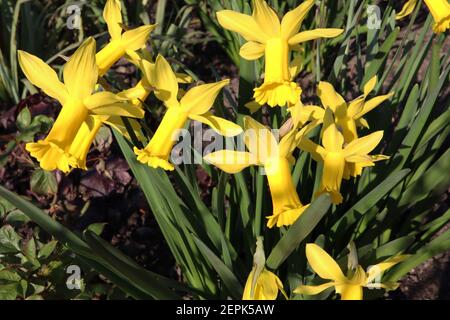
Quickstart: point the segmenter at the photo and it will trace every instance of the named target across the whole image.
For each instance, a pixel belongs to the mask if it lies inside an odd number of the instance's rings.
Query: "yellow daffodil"
[[[398,285],[397,283],[387,282],[373,282],[382,277],[382,273],[387,270],[406,259],[408,255],[403,255],[395,256],[380,263],[370,267],[367,272],[359,265],[351,267],[345,276],[336,261],[326,252],[316,244],[310,243],[306,245],[306,257],[311,267],[317,275],[324,279],[332,281],[319,285],[300,285],[294,291],[295,294],[315,295],[333,286],[336,292],[340,295],[342,300],[363,300],[363,288],[382,288],[388,290],[394,290]]]
[[[448,0],[424,0],[425,3],[432,15],[434,19],[435,23],[433,29],[435,33],[445,32],[446,30],[450,28],[450,4]],[[407,16],[411,14],[414,10],[419,0],[408,0],[403,7],[401,11],[397,14],[396,19],[402,19]]]
[[[383,136],[383,131],[378,131],[361,138],[356,139],[349,143],[345,144],[343,135],[338,129],[334,121],[331,109],[326,109],[324,117],[324,122],[322,132],[322,146],[316,144],[306,137],[302,136],[299,143],[299,147],[303,150],[309,152],[314,160],[323,162],[322,182],[318,194],[326,192],[330,193],[333,204],[340,204],[343,199],[340,190],[341,182],[344,177],[348,178],[350,174],[347,164],[354,164],[362,167],[373,166],[375,161],[384,160],[388,157],[381,155],[374,156],[368,155],[379,143]]]
[[[124,91],[119,95],[131,100],[133,104],[140,106],[148,97],[152,90],[151,76],[150,71],[155,67],[153,63],[141,56],[136,52],[127,50],[127,55],[130,61],[134,64],[141,70],[143,74],[142,78],[134,87]],[[184,73],[175,73],[178,84],[187,84],[192,83],[193,79],[188,75]]]
[[[268,218],[267,226],[272,229],[275,225],[278,227],[292,225],[304,211],[308,206],[301,203],[292,179],[291,172],[291,164],[293,161],[292,153],[296,145],[296,137],[297,131],[295,128],[285,135],[278,144],[275,136],[264,126],[250,117],[244,117],[244,126],[245,130],[244,141],[249,152],[227,150],[223,150],[211,153],[203,157],[207,162],[211,163],[226,172],[231,174],[239,172],[245,168],[254,165],[264,167],[267,177],[272,199],[273,207],[273,213]],[[307,131],[311,127],[306,126],[299,133],[299,137]]]
[[[269,271],[265,267],[265,257],[263,245],[263,237],[257,237],[256,250],[254,256],[253,267],[247,279],[243,294],[243,300],[276,300],[279,291],[281,291],[287,300],[287,296],[284,291],[282,282],[277,275]]]
[[[124,99],[108,92],[93,93],[98,77],[98,69],[95,58],[96,45],[94,38],[88,38],[68,60],[63,69],[64,83],[60,82],[55,71],[37,57],[23,51],[18,52],[19,63],[24,73],[30,82],[41,89],[48,95],[58,100],[61,104],[62,108],[51,130],[46,138],[35,143],[28,143],[25,148],[39,161],[42,168],[46,170],[52,170],[59,169],[64,172],[69,172],[72,167],[81,167],[85,165],[79,162],[72,152],[80,148],[79,144],[73,145],[78,132],[91,115],[108,116],[114,116],[143,117],[143,110],[127,103]],[[80,143],[83,141],[76,140]]]
[[[143,149],[134,148],[139,161],[148,165],[154,168],[162,168],[166,170],[173,170],[174,166],[169,161],[171,151],[175,143],[173,137],[179,130],[183,128],[189,119],[201,122],[209,126],[220,134],[227,136],[234,136],[239,134],[243,131],[239,126],[229,121],[213,115],[210,111],[217,96],[220,90],[229,83],[229,79],[209,84],[200,85],[187,91],[180,101],[178,99],[178,84],[176,76],[169,64],[163,57],[159,55],[154,65],[144,62],[142,66],[150,76],[156,97],[163,102],[168,109],[154,135],[148,145]]]
[[[367,121],[362,117],[366,114],[387,100],[392,97],[393,93],[375,97],[367,101],[366,100],[368,96],[373,90],[377,82],[377,76],[375,76],[365,84],[363,94],[352,101],[347,103],[341,95],[335,91],[334,87],[329,82],[320,82],[318,86],[317,93],[321,101],[324,108],[330,108],[334,113],[336,124],[343,134],[345,142],[349,143],[358,137],[357,130],[357,126],[361,126],[369,128]]]
[[[281,21],[271,7],[263,0],[254,0],[253,15],[251,16],[229,10],[222,10],[217,13],[217,18],[221,26],[229,30],[239,33],[247,42],[241,47],[240,54],[246,60],[256,60],[265,55],[265,70],[264,83],[259,87],[255,89],[254,96],[255,101],[261,105],[267,104],[272,107],[286,105],[287,103],[294,104],[299,100],[301,93],[301,88],[294,82],[289,68],[290,52],[298,48],[298,44],[314,39],[336,37],[342,33],[343,29],[318,29],[300,32],[301,25],[305,17],[314,4],[314,0],[306,0],[296,8],[288,12]]]
[[[105,5],[103,13],[104,20],[106,21],[111,40],[104,48],[97,53],[96,58],[99,69],[99,76],[104,75],[114,63],[124,56],[127,50],[131,51],[135,51],[142,48],[145,44],[150,33],[155,27],[155,25],[146,25],[130,30],[123,32],[121,8],[121,4],[120,0],[108,0]]]

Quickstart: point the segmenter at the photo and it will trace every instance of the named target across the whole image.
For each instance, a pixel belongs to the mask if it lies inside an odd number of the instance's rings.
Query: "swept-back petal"
[[[246,144],[248,151],[252,154],[257,158],[259,162],[264,163],[271,157],[277,156],[279,151],[278,142],[275,138],[271,131],[263,125],[247,115],[244,119],[244,143]]]
[[[154,92],[156,97],[163,102],[169,107],[179,104],[177,98],[178,92],[178,85],[175,73],[173,71],[170,65],[164,57],[160,55],[158,55],[155,62],[155,67],[150,69],[151,79],[152,84],[155,88]]]
[[[312,295],[316,295],[333,286],[334,286],[334,282],[329,282],[324,284],[318,285],[299,285],[293,292],[296,294]]]
[[[222,170],[228,173],[233,174],[237,173],[241,171],[249,166],[253,165],[257,165],[257,161],[253,155],[247,152],[234,151],[230,150],[220,150],[222,151],[213,152],[203,157],[205,161],[212,164]]]
[[[122,31],[122,21],[121,8],[121,4],[120,0],[108,0],[105,5],[104,9],[103,14],[104,19],[107,24],[108,30],[112,40],[116,40],[120,39]]]
[[[364,96],[366,97],[372,92],[376,85],[378,81],[378,78],[376,74],[375,76],[370,79],[364,86]]]
[[[269,6],[265,0],[255,0],[254,3],[253,17],[256,22],[263,31],[270,37],[276,37],[280,35],[280,22],[278,17],[275,11]]]
[[[91,94],[97,82],[98,76],[98,68],[96,62],[96,41],[90,36],[75,52],[64,66],[63,74],[64,76],[64,81],[69,94],[72,98],[83,99]]]
[[[354,116],[358,118],[363,116],[384,102],[389,99],[394,95],[394,93],[390,93],[385,95],[375,97],[371,99],[364,103],[362,110]]]
[[[121,42],[123,47],[130,50],[137,50],[143,48],[151,32],[157,25],[145,25],[125,32],[122,36]]]
[[[230,121],[213,115],[209,112],[201,115],[196,115],[192,114],[188,116],[190,119],[198,121],[205,124],[209,126],[214,130],[223,136],[228,137],[232,137],[238,135],[243,131],[240,126]]]
[[[336,37],[343,33],[344,29],[328,28],[318,28],[320,29],[315,29],[301,32],[297,34],[289,39],[289,45],[294,45],[308,41],[313,40],[320,38],[331,38]]]
[[[314,4],[314,0],[306,0],[294,9],[286,13],[282,20],[281,25],[281,34],[283,38],[288,40],[298,32],[304,19]]]
[[[194,114],[199,115],[203,114],[209,111],[212,107],[217,96],[222,88],[229,84],[229,79],[228,79],[217,82],[208,84],[200,85],[189,90],[183,97],[180,102],[182,109],[190,114]]]
[[[383,272],[393,267],[397,264],[404,261],[405,260],[411,256],[409,255],[399,255],[390,258],[382,262],[372,266],[368,269],[367,276],[367,283],[369,283],[375,280],[381,276]]]
[[[226,29],[235,32],[239,33],[245,40],[258,42],[265,43],[268,37],[261,29],[252,16],[240,13],[230,10],[222,10],[217,12],[217,18],[220,25]]]
[[[383,136],[383,131],[379,131],[375,132],[361,138],[356,139],[349,143],[344,149],[344,154],[346,158],[353,155],[366,155],[372,151],[380,142]]]
[[[240,56],[247,60],[251,60],[250,61],[258,59],[263,56],[265,51],[265,45],[257,42],[250,41],[241,46],[240,51]]]
[[[339,109],[340,106],[345,105],[346,105],[346,103],[344,99],[340,94],[336,92],[334,88],[329,82],[320,81],[317,88],[317,93],[325,109],[329,108],[334,112]]]
[[[338,283],[343,283],[347,280],[339,266],[333,258],[319,246],[313,243],[308,243],[306,246],[306,254],[308,261],[312,268],[320,277],[324,279],[333,280]]]
[[[408,0],[405,4],[400,12],[396,15],[396,19],[398,20],[403,18],[411,14],[415,8],[417,4],[418,0]]]
[[[22,70],[25,75],[32,84],[38,87],[44,91],[49,96],[58,100],[62,105],[67,100],[68,94],[66,89],[63,83],[59,80],[57,75],[55,71],[51,68],[43,61],[39,58],[33,55],[23,51],[18,50],[18,60]]]

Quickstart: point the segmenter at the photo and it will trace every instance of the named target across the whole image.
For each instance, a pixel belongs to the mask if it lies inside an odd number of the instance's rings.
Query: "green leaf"
[[[105,226],[108,223],[92,223],[94,224],[90,224],[87,229],[88,230],[92,231],[93,233],[99,236],[100,236],[103,231]]]
[[[56,194],[58,185],[54,173],[49,171],[46,171],[42,169],[36,169],[33,173],[30,180],[30,186],[31,190],[37,194],[42,195],[52,194]]]
[[[53,240],[43,245],[40,249],[38,253],[38,259],[45,259],[49,257],[54,251],[58,243],[56,240]]]
[[[19,243],[21,239],[20,237],[15,231],[13,227],[9,225],[6,225],[1,228],[0,229],[0,253],[13,253],[20,252],[20,247]]]
[[[276,270],[312,231],[321,220],[330,208],[331,202],[328,194],[323,194],[313,202],[311,204],[294,224],[290,227],[286,233],[279,241],[272,250],[267,260],[266,264],[271,270]]]
[[[200,239],[194,237],[194,240],[197,245],[199,249],[205,257],[209,261],[220,277],[230,293],[235,299],[240,299],[242,296],[243,290],[242,286],[236,277],[230,269],[223,263],[221,259],[216,256]]]

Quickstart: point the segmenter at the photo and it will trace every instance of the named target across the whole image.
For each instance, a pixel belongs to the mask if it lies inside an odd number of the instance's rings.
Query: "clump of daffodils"
[[[376,162],[388,159],[386,155],[373,153],[383,139],[383,130],[362,135],[361,129],[370,130],[370,124],[363,116],[391,98],[393,93],[371,97],[378,80],[375,76],[363,85],[363,93],[348,103],[329,82],[321,81],[317,86],[318,105],[304,105],[301,100],[302,89],[295,80],[301,61],[292,58],[292,52],[301,50],[301,43],[321,38],[334,38],[343,33],[342,29],[327,28],[301,31],[303,21],[314,5],[314,0],[305,0],[296,8],[288,12],[280,19],[276,12],[263,0],[254,0],[252,16],[229,10],[217,11],[217,19],[222,27],[240,34],[246,42],[240,49],[241,57],[248,60],[265,59],[264,81],[253,91],[252,111],[265,106],[284,108],[289,117],[281,130],[276,132],[265,123],[248,116],[243,117],[243,127],[229,120],[215,115],[213,111],[214,102],[219,94],[229,83],[228,79],[206,84],[191,85],[186,91],[179,86],[193,82],[187,75],[175,72],[165,58],[159,54],[153,62],[138,51],[143,50],[154,25],[147,25],[125,31],[122,20],[120,0],[107,0],[103,14],[111,39],[104,48],[98,50],[94,38],[88,38],[73,54],[64,66],[62,82],[53,69],[37,57],[19,50],[19,62],[23,72],[30,82],[62,105],[61,110],[51,130],[44,139],[26,144],[26,148],[45,170],[60,170],[67,173],[74,169],[86,169],[86,157],[98,131],[104,125],[112,126],[129,139],[130,128],[138,138],[142,133],[138,119],[145,118],[143,103],[151,93],[165,106],[165,113],[155,132],[144,147],[134,147],[134,153],[139,162],[152,168],[173,171],[175,167],[170,158],[178,131],[192,121],[198,121],[225,137],[241,136],[246,150],[219,150],[203,156],[205,161],[230,174],[236,174],[249,167],[257,167],[265,174],[271,196],[272,210],[266,214],[267,228],[287,228],[296,222],[309,206],[309,199],[301,199],[291,173],[297,152],[308,152],[313,160],[321,164],[321,180],[319,189],[313,198],[323,193],[329,194],[334,204],[338,205],[346,200],[340,189],[343,181],[358,177],[365,168],[375,166]],[[313,271],[328,282],[315,286],[301,285],[293,291],[298,294],[314,295],[332,287],[344,299],[363,299],[362,289],[369,286],[383,272],[403,260],[404,256],[393,257],[376,265],[374,271],[366,271],[359,265],[352,265],[345,275],[335,260],[316,244],[306,244],[306,257]],[[279,291],[287,297],[282,283],[274,271],[269,271],[266,267],[262,238],[258,237],[254,256],[254,263],[247,280],[242,299],[277,299]],[[120,92],[108,92],[99,80],[124,56],[139,68],[142,78],[134,87]],[[425,1],[436,21],[434,30],[441,33],[449,27],[450,6],[446,0]],[[401,18],[411,13],[417,1],[410,0],[398,17]],[[315,141],[309,136],[313,129],[320,131],[320,141]],[[379,282],[380,288],[393,289],[395,284]],[[123,119],[128,117],[126,126]]]

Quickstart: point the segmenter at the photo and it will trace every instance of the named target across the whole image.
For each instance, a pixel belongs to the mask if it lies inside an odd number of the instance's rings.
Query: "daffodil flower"
[[[322,132],[322,146],[316,144],[303,135],[299,142],[299,148],[310,153],[314,160],[323,162],[323,169],[321,185],[318,194],[326,192],[330,193],[333,204],[340,204],[343,199],[340,190],[341,182],[344,177],[348,178],[350,173],[348,168],[348,164],[354,164],[362,167],[373,166],[375,161],[384,160],[388,157],[381,155],[374,156],[368,155],[379,143],[383,136],[383,131],[378,131],[361,138],[356,139],[349,143],[345,144],[343,135],[338,129],[334,121],[331,109],[327,109],[324,116],[324,122]]]
[[[155,25],[146,25],[130,30],[123,32],[122,22],[121,5],[120,0],[108,0],[105,5],[103,13],[104,20],[106,21],[111,40],[107,45],[96,54],[96,58],[99,69],[99,76],[103,75],[110,69],[112,65],[125,55],[126,51],[136,51],[144,46],[150,33],[155,27]]]
[[[434,19],[435,23],[433,27],[434,32],[437,33],[445,32],[446,30],[450,28],[450,3],[446,0],[424,0],[425,3],[432,15]],[[401,11],[397,14],[396,18],[397,20],[402,19],[407,16],[411,14],[414,10],[419,0],[408,0],[403,7]]]
[[[317,93],[321,101],[324,108],[330,108],[334,114],[336,123],[343,134],[346,143],[349,143],[358,137],[357,130],[357,126],[369,128],[367,121],[362,117],[387,100],[391,98],[394,93],[391,93],[375,97],[369,100],[367,98],[374,88],[377,82],[377,76],[375,76],[364,85],[363,94],[355,99],[348,103],[344,99],[340,94],[336,92],[333,86],[327,82],[320,82],[317,89]],[[316,117],[320,117],[318,113]]]
[[[78,132],[88,118],[93,115],[106,116],[122,116],[142,118],[144,114],[143,110],[132,105],[116,95],[108,92],[101,92],[93,93],[98,77],[98,68],[95,58],[96,45],[94,38],[88,38],[75,52],[68,60],[63,69],[64,83],[60,82],[55,71],[37,57],[23,51],[18,52],[19,63],[24,73],[30,82],[44,91],[47,95],[58,100],[61,104],[62,108],[52,128],[46,138],[35,143],[28,143],[25,148],[40,162],[40,166],[46,170],[52,170],[59,169],[64,172],[69,172],[71,168],[83,166],[73,154],[73,150],[77,150],[81,145],[72,145]],[[76,140],[80,143],[83,141]]]
[[[285,135],[278,144],[275,136],[264,126],[250,117],[244,117],[244,124],[245,133],[244,138],[244,142],[249,152],[227,150],[223,150],[211,153],[203,157],[206,161],[216,166],[225,172],[233,174],[239,172],[245,168],[254,165],[264,167],[268,182],[271,194],[273,206],[273,213],[268,218],[267,226],[272,229],[275,225],[278,227],[292,225],[304,211],[309,206],[302,204],[298,195],[291,176],[291,164],[293,161],[292,153],[295,149],[297,141],[296,134],[300,137],[310,128],[306,126],[298,134],[295,128]]]
[[[158,56],[154,65],[144,62],[142,66],[151,77],[155,96],[165,104],[167,110],[159,126],[148,145],[143,149],[133,148],[139,161],[148,165],[154,168],[162,168],[166,170],[174,170],[174,166],[169,161],[171,151],[175,143],[173,137],[179,130],[183,128],[189,119],[201,122],[209,126],[220,134],[227,136],[234,136],[240,134],[242,131],[241,127],[232,122],[213,115],[210,111],[220,90],[229,83],[229,79],[209,84],[200,85],[187,91],[180,101],[178,99],[178,84],[176,76],[169,64],[160,54]]]
[[[282,283],[278,276],[265,268],[265,257],[263,245],[263,237],[258,237],[254,256],[253,267],[247,279],[244,289],[242,300],[276,300],[279,290],[288,299],[283,287]]]
[[[391,268],[397,264],[405,260],[408,256],[404,255],[395,256],[380,263],[370,267],[367,272],[359,265],[349,268],[349,272],[345,275],[335,260],[326,252],[316,244],[310,243],[306,245],[306,257],[311,267],[317,275],[324,279],[332,281],[319,285],[300,285],[293,292],[297,294],[312,295],[316,295],[333,286],[335,290],[340,295],[342,300],[363,300],[363,288],[383,288],[387,290],[394,290],[398,285],[397,283],[387,282],[382,283],[374,281],[380,278],[383,272]]]
[[[133,51],[127,50],[126,52],[129,60],[141,70],[143,74],[142,78],[135,86],[120,93],[119,95],[128,99],[132,101],[133,104],[140,106],[145,101],[152,91],[151,74],[150,70],[154,69],[154,63],[151,62],[144,57]],[[187,84],[192,83],[193,79],[188,75],[184,73],[175,73],[177,80],[178,84]]]
[[[254,0],[253,16],[247,15],[229,10],[222,10],[217,13],[217,18],[221,26],[229,30],[239,33],[247,42],[240,48],[240,55],[246,60],[256,60],[265,55],[265,70],[264,83],[259,87],[255,89],[254,96],[255,101],[261,105],[267,104],[272,107],[279,106],[284,106],[288,103],[295,104],[301,95],[301,88],[293,80],[289,67],[290,51],[298,48],[298,44],[315,39],[336,37],[342,33],[343,29],[317,29],[299,32],[302,23],[305,17],[314,4],[314,0],[306,0],[296,8],[288,12],[283,18],[281,22],[276,13],[264,0]]]

